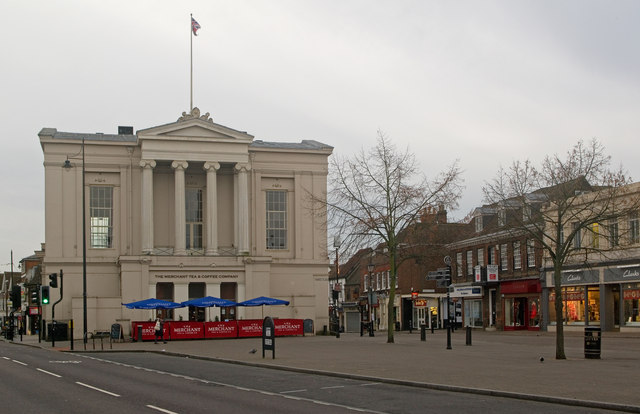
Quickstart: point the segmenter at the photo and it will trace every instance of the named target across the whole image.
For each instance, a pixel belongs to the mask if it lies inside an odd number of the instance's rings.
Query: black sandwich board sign
[[[275,326],[272,318],[268,316],[265,317],[263,322],[262,339],[262,357],[265,358],[265,350],[272,350],[272,359],[275,359]]]

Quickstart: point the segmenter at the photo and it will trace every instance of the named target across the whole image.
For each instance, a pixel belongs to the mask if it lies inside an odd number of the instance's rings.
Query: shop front
[[[540,330],[541,314],[541,284],[539,279],[524,279],[526,280],[506,281],[501,282],[500,287],[500,291],[503,301],[504,331],[519,330]]]
[[[423,325],[425,325],[427,329],[438,329],[442,326],[438,319],[439,313],[439,297],[443,296],[438,294],[438,297],[429,297],[421,295],[413,300],[413,321],[417,321],[414,324],[414,328],[418,329]]]
[[[608,289],[605,290],[605,300],[608,299],[613,303],[613,321],[614,327],[618,325],[621,331],[637,331],[640,327],[639,303],[640,299],[640,264],[632,264],[613,267],[609,267],[604,270],[603,279]],[[606,318],[607,326],[612,318]]]
[[[450,312],[456,327],[484,328],[483,311],[483,287],[479,286],[465,285],[451,285],[452,290],[450,294],[451,303],[450,306]],[[446,298],[445,296],[443,309],[447,310],[446,305]],[[445,319],[449,316],[444,315]]]
[[[601,322],[601,301],[600,274],[599,270],[589,269],[581,269],[562,272],[561,279],[561,294],[559,298],[553,288],[550,289],[548,310],[549,320],[549,327],[553,329],[556,324],[556,316],[555,301],[560,299],[563,303],[563,313],[562,318],[565,326],[569,328],[574,327],[581,329],[586,325],[592,325],[599,326]],[[553,286],[553,273],[548,274],[547,286]]]

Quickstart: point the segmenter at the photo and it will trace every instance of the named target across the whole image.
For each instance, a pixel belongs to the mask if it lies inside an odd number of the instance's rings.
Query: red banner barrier
[[[275,336],[289,336],[304,335],[304,328],[302,319],[274,319],[275,329]]]
[[[145,322],[140,321],[138,322],[132,322],[132,337],[139,341],[138,334],[138,327],[142,325],[142,340],[145,341],[155,340],[155,321]],[[169,339],[169,328],[168,323],[165,323],[163,330],[165,340]]]
[[[165,327],[168,324],[170,327],[170,336],[171,340],[182,339],[204,339],[204,327],[202,322],[176,321],[172,321],[165,323]]]
[[[164,323],[164,340],[190,339],[217,338],[254,337],[261,337],[263,320],[236,320],[238,321],[218,322],[208,322],[168,321]],[[275,336],[300,336],[304,335],[304,321],[301,319],[274,319],[275,331]],[[139,322],[132,322],[132,337],[138,340],[138,326],[142,326],[142,341],[150,341],[155,339],[154,321]]]
[[[204,323],[205,333],[205,338],[236,338],[238,335],[238,327],[237,323],[234,319],[233,321],[223,322],[208,322]]]
[[[262,337],[262,326],[263,320],[237,320],[238,330],[238,337]]]

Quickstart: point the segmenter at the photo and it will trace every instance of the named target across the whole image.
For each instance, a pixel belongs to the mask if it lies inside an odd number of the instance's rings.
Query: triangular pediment
[[[208,141],[227,142],[250,143],[254,137],[246,132],[239,131],[213,122],[208,113],[201,116],[198,109],[194,108],[189,115],[185,113],[175,122],[137,131],[138,138],[142,141],[149,140],[158,140],[162,141],[166,140],[177,141]]]

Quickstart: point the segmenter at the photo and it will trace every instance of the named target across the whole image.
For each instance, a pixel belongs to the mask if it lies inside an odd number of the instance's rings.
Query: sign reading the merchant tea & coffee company
[[[170,273],[150,273],[151,280],[170,282],[175,281],[198,281],[205,282],[209,281],[213,282],[220,281],[238,281],[240,277],[240,274],[230,273],[181,273],[174,272]]]

